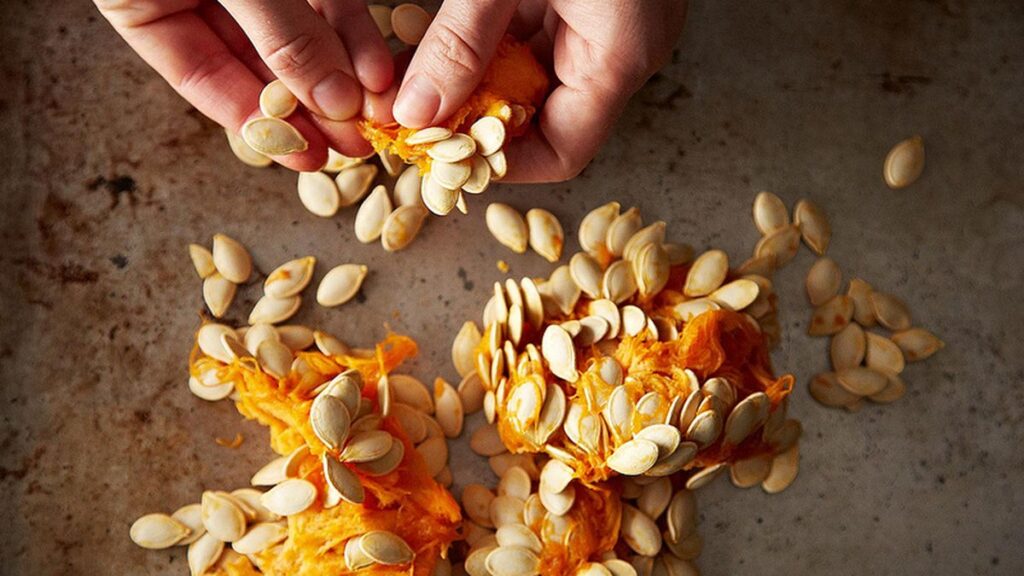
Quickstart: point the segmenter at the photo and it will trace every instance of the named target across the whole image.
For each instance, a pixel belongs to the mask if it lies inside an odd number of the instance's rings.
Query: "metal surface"
[[[778,371],[794,371],[800,383],[791,410],[804,424],[801,475],[786,493],[770,497],[758,490],[739,491],[722,479],[699,492],[705,549],[699,563],[705,575],[844,574],[1024,574],[1022,419],[1024,408],[1021,286],[1024,282],[1024,9],[1017,0],[978,2],[694,2],[686,33],[671,63],[636,97],[596,162],[573,183],[497,189],[470,201],[471,215],[431,220],[412,248],[395,256],[354,242],[351,210],[327,221],[306,214],[294,194],[295,175],[281,169],[255,170],[234,161],[220,130],[188,107],[129,50],[88,3],[3,2],[1,9],[3,90],[0,94],[2,221],[0,356],[0,572],[7,574],[186,574],[184,550],[152,552],[135,548],[127,538],[128,525],[138,515],[194,502],[204,488],[237,488],[270,454],[262,428],[242,420],[229,403],[206,404],[187,393],[186,358],[201,306],[200,283],[190,268],[185,246],[223,230],[248,244],[262,272],[291,257],[314,253],[320,260],[318,277],[336,262],[361,261],[372,267],[361,301],[331,311],[306,303],[298,320],[325,326],[354,344],[368,344],[385,334],[384,324],[419,338],[423,352],[409,369],[424,379],[453,376],[448,344],[465,317],[477,317],[503,258],[514,275],[546,274],[550,267],[536,255],[513,255],[488,237],[482,218],[487,201],[547,207],[560,217],[572,237],[584,211],[612,198],[641,207],[647,220],[665,219],[674,240],[725,248],[736,261],[748,255],[757,237],[748,213],[757,190],[774,190],[790,203],[806,195],[833,215],[833,256],[844,270],[909,300],[916,321],[948,342],[942,353],[905,371],[910,393],[898,403],[849,415],[815,405],[806,392],[808,377],[827,366],[826,340],[807,338],[802,276],[813,259],[806,249],[777,279],[785,337],[774,357]],[[915,132],[925,136],[928,158],[924,177],[908,190],[893,192],[881,183],[881,162],[890,145]],[[487,465],[468,452],[464,435],[453,466],[458,483],[475,480]],[[240,323],[259,290],[255,285],[242,291],[230,314]],[[247,438],[237,451],[217,446],[213,440],[240,432]]]

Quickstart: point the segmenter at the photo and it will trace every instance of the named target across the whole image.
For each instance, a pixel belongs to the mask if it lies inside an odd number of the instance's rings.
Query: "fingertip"
[[[398,92],[392,111],[394,119],[403,126],[411,128],[423,128],[431,125],[439,110],[441,102],[441,94],[430,79],[422,74],[416,74],[404,82]]]
[[[378,124],[392,124],[395,120],[392,114],[392,108],[396,98],[398,89],[397,85],[392,84],[388,89],[380,93],[376,93],[366,92],[363,104],[363,117],[372,121]]]
[[[370,92],[378,93],[386,91],[393,85],[395,76],[394,64],[392,59],[387,53],[368,56],[356,62],[356,76],[360,83]]]

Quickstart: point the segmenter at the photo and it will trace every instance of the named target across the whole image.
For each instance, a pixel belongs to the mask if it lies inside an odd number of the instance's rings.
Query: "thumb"
[[[415,52],[393,108],[394,118],[402,125],[413,128],[421,128],[437,124],[448,118],[463,103],[476,87],[484,73],[517,8],[518,1],[506,0],[449,0],[444,3]]]

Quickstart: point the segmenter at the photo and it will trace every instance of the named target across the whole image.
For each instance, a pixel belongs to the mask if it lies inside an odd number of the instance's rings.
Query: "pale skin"
[[[94,0],[102,13],[131,47],[200,112],[235,133],[250,118],[259,117],[258,97],[263,85],[279,77],[304,106],[288,119],[309,141],[308,151],[274,159],[294,170],[313,171],[324,165],[328,145],[346,155],[360,156],[372,151],[355,127],[361,117],[418,128],[439,124],[452,114],[475,89],[506,31],[530,43],[538,57],[553,72],[551,90],[531,131],[508,145],[509,182],[563,181],[576,176],[595,156],[631,96],[664,64],[684,27],[686,0],[445,0],[414,55],[393,59],[362,0]]]

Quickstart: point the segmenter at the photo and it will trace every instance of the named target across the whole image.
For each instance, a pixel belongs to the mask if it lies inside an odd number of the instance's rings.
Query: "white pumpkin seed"
[[[386,187],[378,184],[362,203],[357,212],[354,223],[355,235],[357,240],[365,244],[375,242],[381,235],[386,221],[392,210],[392,205]]]
[[[581,346],[589,346],[598,342],[604,338],[608,331],[608,322],[602,317],[593,315],[585,317],[580,320],[580,331],[575,338],[576,342]]]
[[[477,524],[484,527],[493,528],[493,524],[490,516],[490,509],[491,501],[495,498],[495,494],[481,484],[468,484],[463,489],[461,500],[462,506],[471,520]]]
[[[278,298],[268,295],[263,295],[254,306],[248,318],[249,324],[253,325],[263,323],[270,324],[274,324],[285,321],[296,313],[301,305],[301,296],[297,295],[284,298]]]
[[[203,295],[204,301],[211,313],[216,318],[220,318],[224,316],[233,300],[237,290],[237,285],[223,277],[220,273],[214,272],[213,274],[206,277],[203,282]]]
[[[593,299],[599,298],[600,296],[603,272],[599,263],[591,256],[585,252],[579,252],[570,259],[570,273],[573,279],[583,292]]]
[[[551,371],[557,377],[570,382],[575,382],[579,376],[576,366],[576,355],[572,340],[568,333],[560,327],[555,325],[549,325],[542,336],[541,351],[542,355],[547,362]]]
[[[562,516],[568,513],[575,502],[576,494],[575,488],[572,484],[559,492],[550,492],[543,489],[539,491],[539,496],[542,503],[546,510],[552,514]]]
[[[536,553],[527,548],[519,546],[500,546],[489,553],[486,558],[486,568],[492,576],[534,576],[540,574],[540,560]]]
[[[224,542],[207,533],[188,546],[187,559],[191,576],[201,576],[207,573],[207,571],[220,557],[224,549]]]
[[[470,158],[462,161],[452,163],[436,160],[431,163],[430,175],[442,186],[449,189],[459,189],[469,180],[472,170],[472,162]]]
[[[326,165],[322,169],[323,172],[337,173],[343,170],[364,164],[364,158],[352,157],[344,155],[329,147],[328,150],[328,157]]]
[[[278,543],[282,542],[288,535],[288,529],[286,525],[275,522],[256,523],[248,530],[244,536],[232,543],[232,548],[240,554],[255,554],[263,551]]]
[[[621,308],[622,320],[622,330],[625,335],[630,336],[635,336],[641,333],[646,327],[647,318],[643,311],[636,306],[628,305]]]
[[[501,439],[497,427],[491,424],[487,425],[481,426],[474,430],[470,438],[470,446],[473,451],[482,456],[494,456],[508,451]]]
[[[900,331],[909,329],[911,326],[911,316],[908,308],[903,301],[889,294],[877,291],[873,291],[870,296],[870,301],[875,316],[880,324],[886,328],[893,331]]]
[[[776,269],[782,268],[794,258],[798,251],[801,237],[800,230],[797,225],[790,225],[762,237],[755,246],[754,256],[771,258],[771,268]]]
[[[313,401],[310,411],[310,421],[314,434],[331,450],[340,450],[348,438],[352,420],[350,411],[342,400],[328,394],[320,394]]]
[[[241,134],[246,144],[258,152],[268,156],[282,156],[305,151],[308,147],[308,142],[294,126],[281,119],[269,117],[262,117],[249,120],[241,127]]]
[[[448,449],[446,439],[442,437],[440,438],[429,438],[416,447],[417,452],[424,458],[431,476],[437,475],[447,463],[448,459]]]
[[[405,3],[394,7],[391,13],[391,27],[396,37],[405,44],[412,45],[417,45],[423,37],[431,23],[432,17],[427,11],[418,5],[410,3]]]
[[[847,295],[837,295],[815,309],[809,322],[807,333],[812,336],[822,336],[836,334],[850,323],[853,315],[853,300]]]
[[[906,361],[914,362],[928,358],[936,352],[944,347],[945,343],[932,333],[922,328],[912,328],[894,333],[891,337],[892,341],[896,343],[902,351]]]
[[[887,374],[888,382],[885,388],[879,393],[871,395],[868,397],[872,402],[884,404],[893,402],[903,397],[906,392],[906,386],[902,379],[896,374]]]
[[[161,549],[168,548],[180,542],[191,534],[190,528],[184,524],[168,515],[155,513],[142,516],[133,523],[130,529],[130,538],[138,546],[149,549]]]
[[[300,293],[309,283],[312,277],[316,261],[316,257],[309,256],[289,261],[283,264],[270,273],[264,283],[264,293],[277,298],[286,298]]]
[[[621,474],[634,476],[642,474],[651,468],[658,459],[659,451],[657,444],[649,440],[641,439],[633,439],[622,444],[607,458],[606,465],[611,469]]]
[[[316,498],[317,490],[315,486],[307,480],[296,478],[289,478],[272,488],[261,497],[261,504],[270,511],[281,516],[289,516],[303,511],[313,504]]]
[[[465,377],[475,372],[475,363],[474,352],[481,339],[481,335],[478,326],[472,321],[468,321],[463,324],[453,341],[451,355],[453,364],[460,376]]]
[[[755,392],[738,403],[729,415],[726,421],[724,431],[724,441],[733,445],[737,445],[743,442],[746,438],[767,421],[771,404],[770,398],[762,392]]]
[[[909,186],[917,180],[923,171],[925,162],[925,153],[923,139],[919,136],[913,136],[898,143],[887,153],[883,168],[883,176],[886,183],[891,189],[901,189]]]
[[[346,541],[343,555],[346,566],[353,571],[359,571],[370,567],[374,565],[375,561],[363,552],[360,545],[361,536],[357,536]]]
[[[838,294],[841,283],[841,272],[838,265],[830,258],[822,257],[815,262],[810,269],[806,278],[805,285],[808,297],[812,306],[820,306]]]
[[[709,484],[717,478],[722,473],[726,470],[727,464],[723,463],[719,463],[703,469],[697,472],[688,479],[685,485],[686,489],[691,491],[696,490]]]
[[[216,273],[216,268],[213,262],[212,253],[206,248],[197,244],[188,244],[190,258],[197,273],[201,279],[205,279]]]
[[[490,203],[486,211],[485,219],[488,229],[495,238],[503,245],[517,253],[525,253],[528,244],[529,233],[526,221],[513,207],[501,203]]]
[[[349,264],[344,264],[332,268],[321,281],[317,291],[317,302],[321,305],[327,307],[339,306],[351,300],[358,292],[369,270],[365,265]]]
[[[325,453],[321,458],[324,477],[328,485],[337,492],[341,499],[354,504],[361,504],[365,498],[365,491],[357,475],[344,464],[334,458],[329,454]],[[275,490],[279,490],[286,484],[281,484],[267,493],[268,495]],[[294,482],[290,480],[286,482]],[[283,515],[287,515],[279,511]]]
[[[229,130],[225,129],[230,148],[236,157],[245,164],[252,167],[262,168],[269,166],[273,163],[272,159],[250,147],[241,136],[234,133]]]
[[[686,490],[678,490],[673,496],[666,513],[666,521],[668,540],[674,542],[682,541],[696,530],[697,518],[697,510],[696,499],[692,491]]]
[[[387,149],[383,149],[377,153],[379,159],[387,174],[393,177],[397,176],[405,164],[401,157]]]
[[[465,414],[472,414],[482,409],[485,391],[479,376],[474,370],[462,379],[457,389]]]
[[[681,440],[680,431],[674,426],[663,424],[655,424],[645,427],[636,433],[635,438],[651,441],[657,446],[658,450],[657,458],[659,461],[668,457],[675,452],[679,445]]]
[[[620,536],[633,551],[643,556],[655,556],[660,552],[662,545],[662,539],[661,534],[654,520],[638,509],[628,504],[623,504],[621,513]]]
[[[645,474],[651,477],[659,477],[672,475],[680,470],[686,465],[690,463],[696,456],[698,451],[698,446],[693,442],[685,441],[687,442],[680,442],[678,446],[672,453],[656,462]]]
[[[650,242],[640,248],[633,262],[633,270],[636,282],[641,296],[648,298],[661,292],[669,280],[670,266],[668,254],[660,243]]]
[[[314,341],[319,351],[325,355],[330,356],[342,356],[350,354],[350,348],[344,343],[332,335],[319,331],[313,331]],[[350,412],[353,412],[352,406],[350,406]]]
[[[275,118],[285,118],[291,115],[296,109],[298,105],[298,100],[285,85],[280,79],[276,79],[264,87],[259,96],[259,106],[261,111],[265,116]]]
[[[362,473],[371,476],[383,476],[391,473],[398,467],[404,457],[405,450],[403,442],[393,442],[390,450],[385,456],[376,460],[364,463],[360,463],[355,465]]]
[[[775,259],[773,255],[763,255],[761,256],[753,256],[741,264],[737,269],[737,274],[743,276],[752,275],[757,275],[768,278],[773,275],[775,268]]]
[[[297,190],[300,201],[307,210],[315,215],[323,217],[333,217],[341,206],[341,201],[335,180],[323,172],[301,172],[298,177]]]
[[[339,456],[339,461],[351,463],[369,462],[383,457],[390,451],[394,438],[386,430],[368,430],[354,435],[347,443]]]
[[[470,136],[475,140],[478,153],[484,156],[488,156],[495,153],[501,149],[504,144],[506,136],[505,124],[498,118],[491,116],[484,116],[474,122],[471,126],[469,132]]]
[[[420,231],[429,212],[417,201],[417,205],[409,205],[399,206],[386,218],[381,235],[382,245],[386,251],[391,252],[402,250],[412,242]]]
[[[427,149],[427,153],[432,159],[444,162],[454,163],[470,158],[476,151],[477,146],[474,140],[466,134],[457,133],[444,140],[434,143],[431,147]]]
[[[753,205],[753,217],[755,225],[763,236],[790,225],[790,219],[788,211],[783,201],[776,195],[770,192],[762,191],[755,198]]]
[[[868,332],[866,336],[866,345],[865,362],[868,367],[881,372],[891,374],[898,374],[902,372],[905,366],[905,361],[902,351],[895,342],[879,334]]]
[[[811,381],[809,385],[809,391],[812,397],[819,403],[829,407],[836,407],[849,408],[859,403],[861,399],[860,395],[852,393],[840,384],[835,372],[827,372],[816,375]]]
[[[629,262],[624,260],[618,260],[610,265],[605,271],[602,281],[602,294],[605,298],[617,304],[621,303],[634,295],[638,289]]]
[[[671,480],[666,477],[662,477],[643,487],[637,501],[637,506],[644,514],[653,519],[656,520],[665,512],[671,500],[673,493],[673,488]]]
[[[413,146],[425,144],[430,144],[445,140],[452,136],[452,131],[443,127],[436,126],[421,129],[412,133],[405,139],[405,143]]]
[[[560,259],[564,242],[564,234],[561,224],[551,212],[538,208],[528,210],[525,216],[528,232],[529,246],[536,252],[550,262],[555,262]]]
[[[625,212],[617,216],[608,227],[605,240],[605,246],[610,254],[614,256],[622,256],[627,242],[642,226],[642,222],[639,209],[632,207]]]
[[[608,572],[610,576],[638,576],[636,569],[626,561],[619,559],[607,559],[602,562],[602,564]]]
[[[522,468],[517,466],[513,466],[507,470],[500,480],[497,491],[498,495],[505,495],[514,497],[524,501],[530,496],[531,488],[531,479],[527,472]]]
[[[620,204],[614,201],[603,205],[591,211],[581,220],[579,228],[579,242],[582,249],[592,255],[600,255],[607,250],[605,243],[607,232],[612,222],[619,214]]]
[[[836,372],[839,384],[843,386],[848,391],[859,396],[869,396],[881,392],[888,383],[887,375],[870,368],[860,366],[841,370]]]
[[[497,530],[495,535],[498,545],[504,547],[510,547],[514,546],[526,548],[538,554],[542,552],[543,544],[537,535],[524,524],[506,524]]]
[[[250,483],[254,486],[273,486],[282,482],[288,478],[287,467],[290,459],[286,456],[282,456],[274,459],[262,467],[252,476]]]
[[[718,437],[721,432],[723,424],[721,414],[713,410],[698,413],[688,427],[686,431],[686,438],[698,444],[699,447],[704,448],[714,442]]]
[[[251,258],[244,246],[235,240],[223,234],[214,234],[213,241],[212,258],[217,271],[226,279],[237,284],[242,284],[249,278],[252,268]]]
[[[273,522],[281,519],[280,517],[264,507],[260,501],[264,492],[251,488],[242,488],[230,492],[230,497],[246,511],[247,519],[251,522]]]
[[[222,336],[228,335],[235,338],[235,331],[226,325],[214,323],[206,323],[198,330],[196,338],[198,346],[203,353],[208,356],[225,363],[229,363],[233,360],[233,356],[224,348]]]
[[[486,161],[490,167],[491,171],[491,176],[493,180],[499,180],[505,176],[507,172],[507,159],[504,151],[500,150],[492,155],[485,156]]]
[[[864,332],[858,324],[851,322],[839,332],[833,336],[830,345],[830,358],[834,371],[858,366],[863,362],[866,351],[866,341]]]
[[[454,388],[442,379],[438,379],[435,383],[434,399],[437,409],[437,420],[446,437],[451,438],[458,437],[462,431],[464,419],[464,412],[461,398]]]
[[[469,178],[462,185],[462,191],[472,194],[479,194],[484,192],[488,187],[492,177],[492,170],[491,166],[485,158],[475,154],[470,160],[471,164],[471,170]]]
[[[753,303],[757,298],[760,292],[760,288],[758,284],[751,279],[741,278],[730,282],[718,288],[709,295],[709,298],[724,308],[735,311],[743,310]]]
[[[341,207],[351,206],[359,202],[367,193],[378,172],[378,167],[373,164],[363,164],[340,170],[335,179]]]
[[[675,305],[672,310],[676,317],[684,322],[688,322],[694,318],[706,312],[721,309],[720,305],[710,298],[699,298],[691,300],[685,301]]]
[[[313,344],[314,340],[313,331],[304,326],[298,325],[287,325],[276,327],[276,331],[280,339],[280,341],[294,351],[299,351],[304,350]]]
[[[799,229],[804,242],[812,251],[821,257],[826,252],[831,238],[831,227],[826,214],[818,205],[807,199],[801,199],[794,208],[794,223]]]
[[[390,532],[381,530],[375,530],[363,534],[359,541],[359,545],[362,552],[379,564],[388,565],[394,565],[405,564],[413,561],[415,554],[404,539]]]
[[[421,178],[418,166],[412,165],[406,168],[397,179],[394,185],[393,194],[393,198],[394,202],[397,207],[410,206],[416,206],[423,207],[420,194],[421,184]]]
[[[603,318],[608,323],[609,327],[605,337],[611,339],[618,337],[621,327],[621,317],[619,309],[615,303],[608,299],[598,299],[589,303],[588,308],[588,313]]]
[[[422,178],[421,185],[421,198],[425,206],[433,213],[442,216],[446,215],[455,209],[460,197],[460,191],[447,188],[442,185],[428,173]]]
[[[723,250],[710,250],[700,255],[694,262],[688,273],[683,291],[685,295],[691,298],[708,295],[721,286],[728,272],[728,257]]]

